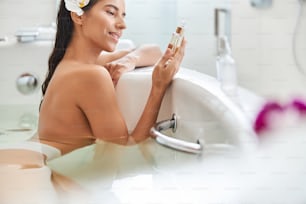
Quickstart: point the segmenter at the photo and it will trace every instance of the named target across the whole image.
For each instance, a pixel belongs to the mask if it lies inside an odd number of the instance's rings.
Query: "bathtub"
[[[272,141],[263,147],[258,142],[257,137],[253,131],[252,124],[258,111],[262,106],[264,99],[243,88],[239,88],[238,100],[234,101],[223,93],[217,80],[210,76],[182,67],[174,79],[164,98],[157,121],[168,121],[175,114],[177,126],[174,133],[170,128],[160,133],[196,145],[198,140],[202,148],[200,153],[192,153],[173,148],[159,142],[153,137],[138,145],[132,146],[122,146],[99,141],[94,145],[75,151],[49,163],[53,169],[69,177],[86,188],[90,193],[87,199],[89,203],[100,203],[121,204],[125,203],[142,204],[149,204],[153,203],[166,204],[190,203],[194,204],[211,203],[270,203],[284,201],[299,203],[305,202],[306,179],[305,174],[306,170],[305,159],[305,126],[300,137],[280,137],[276,146]],[[129,131],[134,128],[144,106],[150,90],[152,67],[135,70],[122,76],[116,88],[116,92],[120,108],[126,120]],[[287,136],[293,132],[287,130]]]
[[[162,135],[193,144],[200,145],[201,153],[190,153],[175,149],[153,137],[138,145],[125,147],[100,141],[96,144],[77,150],[57,159],[51,161],[47,164],[54,170],[74,180],[90,192],[88,203],[98,203],[102,201],[108,203],[191,203],[217,202],[220,194],[229,199],[231,195],[231,183],[235,177],[231,177],[224,169],[232,170],[232,166],[239,165],[241,157],[252,154],[257,149],[258,143],[257,138],[252,128],[252,123],[257,112],[264,100],[255,94],[243,88],[239,88],[238,101],[233,101],[222,92],[219,82],[213,77],[182,67],[174,79],[164,98],[157,122],[170,120],[175,114],[176,122],[176,131],[171,130],[159,131]],[[11,44],[1,45],[0,50],[2,74],[0,80],[0,91],[1,95],[0,110],[0,143],[10,143],[26,139],[32,136],[37,128],[38,108],[41,96],[39,85],[30,93],[24,94],[16,89],[16,81],[21,74],[28,73],[36,77],[40,85],[47,67],[46,63],[51,48],[50,44],[38,42],[26,44]],[[152,67],[146,67],[124,74],[118,83],[116,90],[119,106],[127,122],[129,132],[134,128],[143,108],[150,89]]]
[[[35,131],[37,126],[38,112],[38,107],[41,97],[40,84],[41,84],[47,69],[47,62],[49,54],[51,50],[51,42],[45,42],[27,43],[21,44],[13,40],[11,41],[0,42],[0,64],[1,68],[0,83],[0,138],[1,142],[9,141],[10,142],[15,142],[29,138]],[[30,74],[37,78],[38,82],[35,88],[29,93],[22,93],[17,88],[17,80],[25,74]]]

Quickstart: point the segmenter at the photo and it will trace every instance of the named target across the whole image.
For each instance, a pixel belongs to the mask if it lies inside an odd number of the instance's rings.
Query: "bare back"
[[[107,72],[102,70],[102,67],[80,64],[79,63],[63,61],[58,67],[49,85],[42,104],[41,106],[39,122],[39,137],[41,142],[47,144],[54,146],[60,149],[63,154],[64,154],[78,148],[94,143],[96,139],[92,131],[88,120],[84,112],[80,106],[80,104],[86,103],[86,100],[95,100],[92,98],[88,97],[88,93],[83,92],[91,92],[94,97],[94,90],[88,90],[84,89],[84,84],[91,83],[91,79],[88,79],[89,73],[90,72],[102,71],[105,78],[110,77]],[[102,77],[100,80],[104,80]]]

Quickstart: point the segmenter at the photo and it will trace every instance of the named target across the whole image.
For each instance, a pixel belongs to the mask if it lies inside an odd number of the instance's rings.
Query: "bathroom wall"
[[[183,66],[214,76],[216,75],[215,63],[216,53],[216,38],[214,34],[214,12],[215,8],[219,8],[230,9],[230,0],[178,0],[178,15],[177,20],[185,19],[187,24],[186,27],[186,31],[187,47],[183,64]],[[224,22],[220,17],[220,34],[225,33],[224,26]]]
[[[183,63],[183,66],[195,70],[203,72],[207,74],[215,76],[216,72],[215,68],[216,48],[216,40],[214,34],[214,10],[216,7],[221,8],[230,8],[230,0],[166,0],[126,0],[127,4],[127,22],[128,28],[125,32],[124,36],[134,40],[137,44],[149,42],[158,43],[162,49],[165,49],[171,37],[172,32],[174,32],[177,25],[181,24],[182,21],[185,21],[186,25],[185,35],[188,42]]]
[[[272,7],[265,9],[257,9],[250,6],[249,0],[232,0],[232,36],[233,54],[237,62],[238,66],[239,81],[241,85],[257,92],[269,98],[285,98],[306,94],[306,75],[301,73],[295,64],[292,49],[292,42],[299,9],[299,5],[298,0],[273,0]],[[297,57],[306,74],[306,56],[305,52],[306,42],[306,3],[304,4],[304,11],[297,33]]]
[[[37,1],[15,0],[1,0],[0,7],[1,12],[0,13],[0,38],[5,36],[9,37],[13,36],[18,28],[49,25],[55,20],[55,0],[41,0]]]
[[[35,93],[26,95],[21,94],[16,88],[16,81],[18,77],[25,73],[29,73],[35,75],[41,84],[47,69],[47,61],[51,50],[52,42],[19,43],[17,44],[14,36],[16,31],[19,29],[40,26],[49,26],[55,19],[55,0],[42,0],[36,1],[14,0],[1,0],[0,7],[0,40],[0,66],[1,73],[0,76],[0,92],[1,96],[0,105],[7,104],[28,104],[39,103],[41,96],[40,86],[37,88]],[[6,37],[7,41],[3,41]]]
[[[233,54],[237,62],[239,82],[241,85],[267,97],[279,97],[305,93],[305,76],[299,72],[295,64],[292,52],[292,39],[299,8],[298,0],[273,0],[272,8],[262,9],[257,9],[250,6],[249,0],[167,0],[126,0],[127,8],[127,15],[126,19],[128,26],[124,36],[133,40],[136,44],[145,43],[157,43],[164,49],[169,41],[171,34],[183,18],[186,22],[186,38],[188,42],[184,60],[183,66],[215,76],[216,40],[214,34],[214,8],[232,8],[232,38]],[[42,26],[49,25],[55,21],[56,11],[56,0],[43,0],[31,4],[24,0],[1,0],[0,9],[0,38],[7,36],[12,39],[17,29],[25,27]],[[297,32],[298,56],[299,62],[306,71],[305,49],[306,43],[306,29],[305,10],[302,17],[301,26]]]
[[[126,0],[126,14],[127,12],[126,20],[127,28],[124,32],[123,37],[131,39],[137,44],[148,43],[155,43],[159,44],[163,49],[166,45],[170,38],[171,34],[175,28],[176,24],[177,8],[177,0],[136,0]]]
[[[136,44],[147,43],[156,43],[160,45],[162,49],[165,49],[171,37],[171,34],[182,20],[186,20],[186,37],[188,41],[186,54],[183,62],[183,66],[196,70],[204,72],[211,75],[215,75],[215,57],[216,51],[215,47],[216,43],[214,35],[214,7],[229,7],[230,0],[163,0],[126,0],[127,14],[126,20],[128,28],[124,33],[123,37],[132,39]],[[55,21],[56,11],[56,4],[58,0],[43,0],[30,4],[24,0],[1,0],[0,9],[1,9],[0,20],[0,38],[6,36],[13,39],[16,30],[25,27],[44,26],[49,25]]]

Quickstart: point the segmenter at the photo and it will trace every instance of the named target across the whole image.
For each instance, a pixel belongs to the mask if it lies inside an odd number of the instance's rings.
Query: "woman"
[[[68,12],[62,1],[59,12],[58,29],[55,47],[49,61],[49,73],[43,85],[43,92],[44,98],[41,105],[38,131],[40,142],[58,148],[64,154],[81,147],[94,143],[98,139],[124,145],[131,143],[138,143],[148,138],[150,129],[156,121],[158,112],[165,92],[178,68],[183,57],[184,44],[175,57],[168,49],[157,64],[152,75],[152,89],[145,108],[133,132],[129,136],[125,122],[116,102],[115,91],[109,72],[103,67],[96,64],[102,50],[109,52],[114,50],[123,31],[126,27],[124,20],[125,14],[124,0],[91,0],[80,12],[65,5],[73,12]],[[166,66],[168,60],[172,61]],[[70,3],[75,1],[65,1]]]
[[[163,97],[175,74],[178,70],[184,54],[185,42],[175,54],[168,48],[155,66],[152,75],[152,87],[143,112],[134,130],[129,134],[123,117],[119,109],[116,99],[114,86],[122,72],[115,74],[120,68],[120,62],[109,63],[125,55],[114,57],[101,56],[101,52],[113,52],[126,26],[124,21],[125,13],[125,7],[124,0],[63,0],[59,8],[57,30],[55,46],[49,60],[49,71],[42,87],[43,99],[40,108],[38,129],[39,141],[41,145],[41,152],[35,150],[28,146],[24,148],[11,150],[0,150],[5,152],[5,157],[0,158],[1,163],[12,165],[18,169],[43,169],[47,171],[45,164],[47,159],[68,153],[74,150],[94,143],[97,139],[123,145],[134,144],[146,140],[149,136],[149,131],[156,121]],[[50,180],[50,172],[47,172],[45,178]],[[134,66],[139,57],[134,56]],[[12,176],[7,169],[6,175]],[[104,64],[104,67],[98,64]],[[24,199],[22,203],[26,203]]]

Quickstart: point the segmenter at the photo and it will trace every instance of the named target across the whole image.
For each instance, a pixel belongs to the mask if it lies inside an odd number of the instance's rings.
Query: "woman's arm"
[[[154,65],[157,61],[162,55],[162,53],[159,46],[154,44],[145,44],[140,46],[135,49],[128,49],[115,51],[110,53],[108,52],[102,52],[97,61],[99,65],[105,66],[109,63],[123,59],[133,60],[134,67],[139,67],[150,66]],[[137,60],[134,59],[137,58]]]
[[[130,57],[136,57],[137,59],[135,66],[135,67],[139,67],[150,66],[154,65],[162,55],[162,51],[161,51],[159,46],[151,44],[147,44],[139,47],[132,52],[125,56]]]
[[[179,68],[184,55],[185,41],[175,56],[169,48],[155,66],[152,75],[152,87],[144,109],[136,126],[132,133],[129,135],[125,121],[118,105],[114,88],[110,77],[105,69],[97,68],[86,77],[88,80],[81,82],[82,86],[80,88],[78,95],[79,98],[78,105],[84,113],[92,130],[92,134],[98,139],[124,145],[128,144],[130,142],[138,143],[148,138],[150,129],[155,124],[159,112],[163,97],[175,74]]]
[[[149,44],[145,44],[147,45],[142,45],[134,50],[119,50],[112,53],[102,53],[99,57],[98,64],[104,66],[109,72],[112,78],[114,84],[116,85],[118,81],[122,74],[126,72],[131,71],[137,67],[141,67],[150,66],[154,65],[161,56],[162,54],[160,49],[157,45]]]

